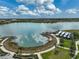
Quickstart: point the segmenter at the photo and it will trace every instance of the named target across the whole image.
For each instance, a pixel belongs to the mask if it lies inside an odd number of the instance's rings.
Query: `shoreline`
[[[20,47],[22,51],[20,52],[25,53],[34,53],[43,51],[49,49],[54,46],[57,42],[56,38],[52,38],[52,41],[50,41],[44,45],[36,47],[32,47],[26,48]],[[17,51],[19,47],[19,46],[14,44],[12,48],[12,44],[10,47],[9,44],[10,46],[9,40],[10,39],[6,40],[3,44],[6,49],[13,52],[17,52]],[[14,48],[15,48],[15,49],[14,50]]]
[[[51,23],[64,22],[79,22],[79,18],[76,19],[72,18],[74,19],[71,18],[69,19],[0,19],[0,25],[8,24],[13,23],[29,23],[27,22],[32,23]]]

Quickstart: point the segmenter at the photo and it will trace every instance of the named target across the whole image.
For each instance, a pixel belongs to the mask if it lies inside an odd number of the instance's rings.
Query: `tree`
[[[72,39],[70,50],[70,56],[73,57],[75,53],[76,48],[74,39]]]
[[[64,40],[62,37],[60,40],[60,46],[63,46]]]
[[[77,40],[79,39],[79,33],[75,32],[73,32],[74,36],[74,39]]]

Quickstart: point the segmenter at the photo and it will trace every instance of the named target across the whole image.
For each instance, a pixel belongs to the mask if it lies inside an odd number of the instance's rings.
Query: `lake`
[[[0,35],[3,36],[16,36],[21,37],[19,39],[15,39],[15,42],[17,42],[19,46],[24,47],[31,47],[40,46],[46,44],[48,41],[48,39],[40,35],[40,33],[45,32],[49,31],[48,32],[59,30],[79,30],[79,22],[60,22],[58,23],[51,23],[53,24],[49,23],[14,23],[2,25],[0,25]]]

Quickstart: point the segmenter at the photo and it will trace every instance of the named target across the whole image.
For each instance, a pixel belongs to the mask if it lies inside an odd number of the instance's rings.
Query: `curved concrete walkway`
[[[9,39],[7,38],[3,40],[0,44],[1,45],[3,46],[0,47],[1,49],[2,50],[7,53],[11,54],[12,56],[16,53],[11,51],[10,51],[6,49],[3,45],[3,43],[7,40]],[[48,52],[54,49],[56,47],[54,46],[50,48],[50,49],[36,53],[33,54],[37,54],[39,58],[39,59],[43,59],[42,58],[41,54]],[[76,45],[75,56],[71,59],[74,59],[77,55],[79,53],[78,49],[79,41],[76,41],[75,44]],[[59,45],[60,41],[59,42],[60,39],[53,34],[50,34],[57,39],[57,44],[55,45]],[[69,50],[69,48],[58,46],[58,47]],[[30,55],[30,53],[26,54],[28,53],[22,53],[22,55]],[[50,38],[50,40],[51,40],[51,39]]]
[[[35,53],[33,54],[37,54],[39,58],[39,59],[43,59],[42,58],[41,54],[48,52],[56,48],[55,47],[56,46],[51,47],[50,49],[43,51]],[[57,39],[57,44],[55,45],[59,45],[59,41],[60,43],[58,36],[57,38],[54,34],[50,34]],[[29,54],[23,53],[22,55],[31,55]],[[50,38],[50,40],[51,40],[51,39]]]
[[[0,47],[1,49],[2,50],[7,53],[11,54],[12,56],[16,53],[11,51],[10,51],[6,49],[3,45],[3,43],[7,40],[9,39],[7,38],[3,40],[0,44],[1,45],[3,46]],[[35,53],[33,54],[37,54],[39,58],[39,59],[43,59],[42,58],[41,54],[48,52],[54,49],[56,47],[54,46],[49,49],[44,51],[43,51]],[[75,56],[71,59],[74,59],[77,55],[79,53],[78,49],[79,41],[76,41],[75,44],[76,45]],[[60,39],[53,34],[50,34],[57,39],[57,44],[55,45],[59,45],[60,41],[59,42]],[[69,48],[58,46],[58,47],[69,50]],[[28,53],[22,53],[22,55],[30,55],[30,53],[26,54]],[[50,40],[51,40],[51,39],[50,38]]]
[[[9,39],[7,38],[3,40],[0,45],[2,45],[0,48],[2,49],[0,50],[4,50],[3,51],[8,53],[12,55],[12,56],[16,53],[11,51],[10,51],[6,49],[3,45],[3,43],[7,40]],[[39,58],[39,59],[43,59],[42,58],[41,54],[44,53],[48,52],[54,49],[56,47],[54,46],[50,48],[50,49],[43,51],[35,53],[33,54],[37,54]],[[59,43],[59,38],[57,37],[53,34],[50,34],[57,39],[57,46]],[[28,53],[22,53],[22,55],[30,55],[30,53],[26,54]],[[51,39],[50,38],[50,40],[51,40]]]
[[[1,50],[12,55],[16,54],[14,53],[16,52],[12,52],[6,49],[5,48],[3,45],[3,43],[7,40],[9,39],[7,38],[3,40],[0,45],[2,45],[0,48]]]

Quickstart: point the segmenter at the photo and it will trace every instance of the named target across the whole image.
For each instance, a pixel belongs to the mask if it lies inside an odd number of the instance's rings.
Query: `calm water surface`
[[[62,22],[64,23],[61,22],[59,23],[48,24],[46,23],[15,23],[3,25],[0,25],[0,35],[5,36],[11,35],[20,37],[20,39],[15,39],[15,42],[17,42],[19,46],[24,47],[33,47],[42,45],[47,43],[48,41],[46,40],[48,39],[40,35],[40,33],[48,31],[51,32],[49,31],[63,30],[79,30],[79,22]]]

